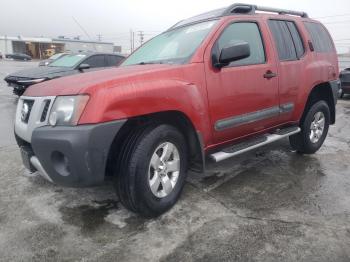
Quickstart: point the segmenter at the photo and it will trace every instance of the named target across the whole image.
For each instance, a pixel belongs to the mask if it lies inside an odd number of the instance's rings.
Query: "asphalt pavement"
[[[217,164],[210,164],[206,174],[190,173],[180,201],[167,213],[156,219],[146,220],[126,210],[120,205],[112,185],[108,183],[100,187],[81,189],[64,188],[50,183],[38,176],[30,178],[23,176],[25,172],[13,134],[13,121],[17,99],[3,80],[6,74],[25,68],[37,66],[37,62],[0,61],[0,261],[210,261],[350,261],[350,95],[337,104],[337,124],[331,127],[327,140],[319,152],[313,155],[299,155],[292,151],[286,139]]]

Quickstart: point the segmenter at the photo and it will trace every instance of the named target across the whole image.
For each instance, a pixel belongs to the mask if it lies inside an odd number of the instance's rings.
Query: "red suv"
[[[77,187],[98,185],[108,178],[113,178],[120,201],[125,207],[146,217],[157,216],[172,207],[180,196],[188,170],[202,172],[205,168],[205,159],[217,162],[288,136],[291,144],[299,153],[314,154],[324,142],[330,124],[335,124],[335,106],[339,87],[337,54],[331,37],[322,24],[309,18],[306,13],[240,4],[235,4],[227,8],[213,11],[180,22],[145,44],[126,59],[119,68],[105,70],[67,77],[34,85],[19,99],[15,124],[15,134],[22,153],[24,165],[32,172],[36,171],[51,181],[60,185]]]

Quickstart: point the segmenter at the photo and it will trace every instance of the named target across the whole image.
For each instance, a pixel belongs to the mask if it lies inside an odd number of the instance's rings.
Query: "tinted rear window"
[[[123,58],[118,56],[112,55],[106,55],[107,66],[116,66],[120,63]]]
[[[304,22],[306,28],[309,33],[315,51],[318,52],[333,52],[334,48],[333,43],[330,37],[330,36],[326,30],[321,24],[310,22]]]
[[[286,21],[276,20],[269,20],[269,26],[272,32],[278,52],[279,56],[279,59],[282,61],[297,60],[297,54],[295,46],[293,40],[292,36],[288,28]]]
[[[298,58],[302,57],[305,51],[304,48],[303,42],[300,35],[298,30],[294,22],[288,21],[287,20],[287,25],[292,37],[295,47],[297,55]]]

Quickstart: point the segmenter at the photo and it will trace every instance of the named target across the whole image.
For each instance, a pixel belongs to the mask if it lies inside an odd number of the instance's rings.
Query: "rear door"
[[[305,60],[305,50],[303,42],[298,29],[294,21],[270,19],[267,22],[271,32],[274,46],[277,53],[279,81],[279,91],[281,114],[280,113],[279,123],[285,123],[293,120],[293,116],[296,106],[297,108],[298,95],[304,94],[300,90],[302,87],[304,82],[306,61]]]
[[[206,64],[206,75],[209,104],[213,135],[215,143],[220,143],[258,132],[272,126],[278,121],[279,111],[278,86],[278,80],[277,71],[274,54],[269,43],[266,25],[262,23],[258,20],[240,21],[236,21],[228,23],[217,38],[212,48],[206,56],[211,57],[215,49],[218,53],[224,47],[231,43],[238,41],[244,41],[249,43],[250,47],[251,55],[247,58],[234,62],[220,69],[213,67],[211,58]]]

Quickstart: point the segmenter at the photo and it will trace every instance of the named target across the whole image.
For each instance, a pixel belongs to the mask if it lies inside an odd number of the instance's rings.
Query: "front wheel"
[[[141,129],[130,135],[124,144],[119,159],[115,183],[120,201],[124,206],[130,210],[140,214],[145,217],[155,217],[165,212],[175,204],[179,197],[185,182],[187,170],[187,148],[184,137],[180,131],[172,126],[163,124],[156,126],[151,126]]]
[[[330,112],[328,104],[324,101],[319,101],[310,107],[304,119],[301,124],[301,132],[295,135],[289,137],[290,142],[291,146],[299,152],[299,153],[312,154],[319,150],[323,143],[327,135],[329,127],[330,121]]]

